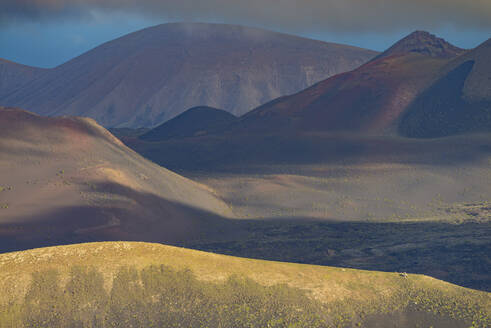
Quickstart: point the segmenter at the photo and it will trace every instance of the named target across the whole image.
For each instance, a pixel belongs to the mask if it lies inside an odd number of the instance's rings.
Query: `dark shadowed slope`
[[[401,115],[419,93],[434,81],[439,71],[448,61],[448,57],[455,55],[461,51],[438,51],[441,40],[429,34],[419,32],[415,32],[399,42],[381,58],[372,61],[351,72],[341,74],[330,78],[294,95],[277,99],[254,110],[244,116],[240,128],[261,131],[273,129],[312,131],[347,131],[378,134],[395,132]],[[455,48],[445,43],[450,50]]]
[[[0,58],[0,98],[7,96],[11,92],[19,91],[21,87],[30,81],[34,79],[47,70],[45,69],[39,68],[23,65],[6,60]]]
[[[408,110],[400,125],[400,134],[411,137],[438,137],[468,132],[491,131],[491,39],[475,49],[452,61],[444,67],[439,79],[417,98]]]
[[[174,138],[178,138],[198,136],[222,130],[230,124],[237,121],[237,117],[223,110],[207,107],[196,107],[188,110],[174,118],[151,130],[147,133],[141,136],[140,139],[148,141],[159,141]]]
[[[0,251],[79,241],[102,240],[144,240],[166,242],[194,239],[209,233],[218,233],[218,223],[221,229],[226,229],[225,225],[217,219],[219,215],[226,216],[231,214],[226,204],[217,198],[211,190],[152,163],[130,150],[103,128],[90,119],[80,118],[45,118],[20,110],[0,107]]]
[[[158,125],[195,106],[209,106],[223,109],[238,115],[280,96],[294,93],[332,75],[353,69],[373,58],[378,53],[364,49],[312,40],[258,29],[227,25],[182,23],[160,25],[142,30],[104,44],[52,70],[41,78],[31,82],[25,89],[0,99],[0,105],[21,107],[43,115],[76,115],[94,118],[101,124],[108,127],[149,127]]]

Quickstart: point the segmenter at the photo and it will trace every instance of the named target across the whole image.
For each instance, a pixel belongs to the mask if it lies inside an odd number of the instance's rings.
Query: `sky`
[[[55,67],[102,43],[142,28],[168,22],[207,22],[235,24],[258,27],[327,41],[354,45],[381,51],[414,30],[426,30],[443,38],[459,47],[472,48],[491,37],[491,0],[245,0],[13,0],[0,0],[0,57],[27,65],[43,67]]]

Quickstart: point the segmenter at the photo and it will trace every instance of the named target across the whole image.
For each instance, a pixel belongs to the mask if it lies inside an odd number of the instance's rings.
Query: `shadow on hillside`
[[[314,220],[301,218],[236,220],[224,218],[208,212],[163,199],[151,194],[139,192],[117,184],[105,184],[96,186],[99,193],[103,192],[116,197],[115,201],[78,207],[62,208],[27,219],[26,223],[12,224],[0,224],[0,251],[5,252],[65,244],[102,241],[138,241],[162,243],[243,257],[384,271],[392,271],[425,274],[463,286],[491,291],[491,242],[489,238],[491,231],[491,223],[466,223],[458,225],[439,222],[390,223],[364,222],[338,222],[330,220]]]
[[[86,186],[90,195],[86,200],[86,205],[57,208],[47,212],[41,213],[35,216],[15,218],[17,223],[0,223],[0,252],[5,252],[23,250],[34,248],[76,243],[103,241],[140,241],[173,244],[199,240],[203,238],[213,240],[222,240],[221,236],[236,237],[240,231],[239,222],[223,218],[215,214],[175,202],[150,193],[141,192],[116,183],[105,183]]]
[[[281,165],[322,165],[352,163],[385,163],[451,166],[477,162],[486,157],[491,156],[491,135],[472,135],[435,139],[418,140],[395,137],[377,137],[317,134],[313,135],[303,134],[301,135],[258,135],[210,136],[169,140],[162,142],[147,142],[132,138],[123,138],[123,142],[143,156],[169,169],[180,172],[187,171],[222,171],[245,172],[254,171],[256,166]]]
[[[243,257],[353,268],[357,269],[425,274],[466,287],[491,291],[491,242],[489,238],[491,231],[491,223],[468,223],[457,225],[438,222],[399,223],[310,221],[297,219],[285,220],[269,220],[247,221],[242,222],[249,233],[247,239],[236,240],[228,242],[200,243],[185,244],[186,247]]]

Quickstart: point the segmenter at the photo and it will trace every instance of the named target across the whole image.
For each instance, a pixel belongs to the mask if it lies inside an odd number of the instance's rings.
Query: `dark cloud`
[[[228,23],[251,24],[291,31],[316,31],[325,30],[345,32],[368,31],[391,31],[395,29],[405,29],[415,27],[429,29],[451,26],[459,28],[484,29],[491,29],[491,0],[0,0],[0,22],[7,23],[16,20],[50,19],[71,17],[75,15],[89,17],[94,10],[112,10],[138,12],[167,20],[198,21],[214,21]]]

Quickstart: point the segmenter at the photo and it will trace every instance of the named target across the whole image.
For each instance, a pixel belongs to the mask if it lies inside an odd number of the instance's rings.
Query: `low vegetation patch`
[[[0,185],[0,192],[9,191],[11,191],[13,189],[12,186],[4,186]]]
[[[329,304],[313,298],[306,291],[283,284],[265,286],[245,276],[233,275],[222,281],[204,281],[197,278],[191,270],[177,270],[165,265],[151,265],[140,270],[131,266],[124,266],[117,271],[108,289],[103,273],[92,267],[74,266],[69,270],[68,279],[64,279],[58,270],[50,269],[33,273],[31,282],[22,301],[3,305],[0,309],[0,328],[21,327],[222,327],[343,327],[362,326],[366,317],[374,314],[405,310],[410,307],[414,310],[433,313],[436,317],[440,316],[472,323],[472,327],[488,327],[491,321],[484,309],[476,302],[470,299],[460,299],[432,289],[416,288],[407,276],[401,276],[401,292],[389,299],[381,298],[379,303],[370,305],[350,300],[341,300]]]
[[[60,286],[59,272],[52,270],[35,273],[28,291],[22,304],[6,306],[1,312],[0,327],[174,327],[328,327],[327,317],[320,302],[313,300],[300,290],[284,285],[265,287],[247,278],[233,276],[221,283],[204,282],[199,280],[188,270],[177,271],[163,265],[148,267],[140,271],[130,267],[121,268],[113,280],[110,291],[105,291],[103,275],[96,270],[73,266],[66,286]]]

